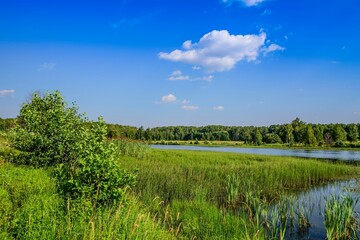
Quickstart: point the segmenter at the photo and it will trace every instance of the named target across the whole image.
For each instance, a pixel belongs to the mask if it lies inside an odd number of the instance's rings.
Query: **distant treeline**
[[[138,128],[126,126],[114,125],[109,125],[108,130],[108,137],[113,138],[128,138],[136,140],[157,141],[179,141],[183,140],[192,141],[241,141],[247,144],[259,145],[264,144],[285,144],[294,145],[298,144],[310,146],[324,146],[351,147],[360,147],[359,138],[360,124],[312,124],[306,123],[297,118],[289,124],[275,125],[264,127],[246,126],[242,127],[238,126],[227,126],[213,125],[201,127],[183,126],[176,126],[149,128],[145,129],[142,127]]]
[[[150,128],[145,129],[142,127],[125,126],[116,124],[107,124],[108,128],[107,137],[113,139],[118,139],[123,138],[135,140],[154,141],[180,141],[184,140],[193,141],[240,141],[249,144],[259,145],[264,144],[285,144],[294,145],[298,144],[310,146],[326,146],[349,147],[360,147],[359,136],[360,128],[360,124],[313,124],[307,123],[297,118],[288,124],[274,125],[266,127],[244,126],[229,126],[213,125],[201,127],[185,126],[174,126]],[[6,130],[14,126],[16,119],[0,119],[0,130]]]

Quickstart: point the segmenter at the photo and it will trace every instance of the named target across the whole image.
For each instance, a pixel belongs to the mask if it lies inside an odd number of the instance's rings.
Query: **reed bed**
[[[167,209],[167,219],[169,226],[181,224],[179,236],[189,239],[193,238],[200,239],[216,238],[225,239],[285,239],[292,226],[298,226],[297,233],[310,227],[309,218],[309,209],[304,205],[293,206],[291,200],[286,200],[283,196],[336,180],[350,179],[360,175],[360,168],[341,163],[286,157],[274,157],[242,154],[167,150],[152,150],[146,160],[129,158],[120,162],[124,167],[138,171],[136,191],[142,201],[161,219],[165,218],[164,209]],[[154,203],[154,198],[160,199],[161,204]],[[279,207],[273,207],[276,203]]]
[[[120,156],[128,156],[133,157],[139,159],[146,159],[148,156],[151,150],[150,146],[141,141],[127,140],[115,140],[111,142],[116,145],[119,157]]]
[[[359,227],[359,219],[356,218],[355,206],[356,206],[359,200],[358,198],[355,198],[349,194],[344,196],[335,196],[333,195],[328,198],[325,203],[325,224],[327,239],[335,239],[333,240],[342,239],[359,239],[360,235],[357,231]]]

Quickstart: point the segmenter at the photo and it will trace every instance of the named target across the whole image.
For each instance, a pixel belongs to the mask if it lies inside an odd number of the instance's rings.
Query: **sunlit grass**
[[[355,208],[359,200],[350,195],[340,196],[335,196],[331,195],[325,202],[325,222],[324,222],[326,230],[327,239],[359,239],[360,235],[357,234],[358,222],[356,218]]]
[[[292,206],[289,202],[285,211],[282,207],[271,207],[276,203],[285,204],[287,200],[283,198],[284,194],[293,193],[336,180],[353,178],[360,175],[360,168],[340,163],[288,157],[276,157],[230,153],[199,152],[193,151],[157,150],[153,149],[147,159],[129,159],[121,161],[122,166],[138,171],[136,191],[144,203],[157,214],[160,219],[165,217],[164,208],[173,221],[167,220],[169,225],[181,224],[180,235],[189,238],[193,237],[205,239],[211,235],[217,237],[234,238],[240,234],[245,239],[254,239],[270,238],[279,239],[284,238],[291,221],[296,221],[300,229],[310,227],[309,218],[309,209],[304,206]],[[157,196],[161,204],[157,204],[152,200]]]
[[[128,194],[126,201],[113,206],[104,206],[100,207],[92,206],[90,202],[86,200],[72,201],[67,200],[58,195],[56,189],[56,183],[54,179],[50,177],[50,170],[25,168],[12,166],[11,164],[4,164],[0,166],[0,239],[173,239],[174,235],[162,226],[159,222],[132,194]]]

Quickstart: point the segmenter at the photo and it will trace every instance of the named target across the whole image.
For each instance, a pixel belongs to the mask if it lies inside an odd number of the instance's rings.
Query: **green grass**
[[[298,219],[304,220],[305,228],[308,209],[302,209],[292,206],[292,200],[283,196],[292,193],[337,180],[355,178],[360,175],[360,167],[324,161],[286,157],[274,157],[244,154],[188,151],[159,150],[151,149],[138,143],[117,143],[121,147],[118,154],[121,166],[137,173],[137,184],[134,190],[127,192],[125,200],[116,205],[96,207],[86,200],[70,201],[60,196],[57,192],[55,180],[51,176],[51,169],[37,169],[14,166],[3,161],[0,155],[0,239],[283,239],[291,221]],[[3,150],[10,150],[2,139],[0,146]]]
[[[16,167],[10,164],[0,164],[0,239],[118,239],[173,239],[175,235],[162,228],[162,224],[157,221],[134,196],[128,195],[128,200],[115,206],[94,207],[89,205],[89,201],[81,201],[73,202],[65,200],[57,194],[55,180],[51,178],[49,170]]]
[[[180,231],[180,236],[187,238],[207,239],[208,237],[232,239],[240,236],[245,239],[281,238],[284,234],[286,227],[281,228],[280,221],[275,219],[273,223],[267,219],[281,213],[271,212],[269,206],[280,200],[281,196],[287,193],[292,193],[337,180],[354,178],[360,176],[360,167],[347,165],[342,163],[333,163],[325,161],[287,157],[275,157],[243,154],[165,150],[152,150],[149,154],[147,159],[140,159],[128,158],[120,162],[126,168],[131,169],[138,172],[136,191],[143,202],[161,219],[167,218],[168,226],[181,224]],[[304,215],[305,209],[299,215]]]
[[[242,141],[200,141],[192,140],[194,141],[186,140],[179,140],[167,141],[161,140],[163,141],[155,141],[151,144],[168,145],[178,145],[195,146],[218,147],[228,147],[251,148],[262,148],[285,149],[290,149],[313,150],[329,150],[338,151],[342,150],[351,151],[360,151],[360,147],[340,147],[318,146],[308,146],[304,144],[293,144],[293,145],[277,143],[273,144],[260,144],[262,145],[247,144]],[[349,144],[351,143],[346,143]]]
[[[359,199],[355,199],[349,195],[344,196],[331,196],[326,200],[325,205],[325,220],[324,222],[326,230],[327,239],[357,239],[360,237],[357,233],[357,227],[359,227],[358,219],[356,219],[355,207],[357,204]]]
[[[270,201],[280,196],[282,192],[306,189],[312,186],[322,184],[332,180],[345,179],[360,175],[360,168],[340,163],[332,163],[324,161],[286,157],[265,156],[245,154],[227,153],[199,152],[195,151],[157,150],[152,150],[147,159],[145,160],[131,158],[120,162],[123,166],[129,169],[138,170],[138,179],[137,190],[143,198],[147,196],[151,199],[155,196],[159,196],[163,200],[170,201],[174,199],[181,200],[191,200],[195,197],[194,193],[199,186],[207,190],[206,200],[219,205],[225,205],[228,200],[226,190],[227,179],[233,175],[239,179],[238,188],[238,194],[241,198],[248,189],[253,190],[259,190],[262,196],[267,198]]]

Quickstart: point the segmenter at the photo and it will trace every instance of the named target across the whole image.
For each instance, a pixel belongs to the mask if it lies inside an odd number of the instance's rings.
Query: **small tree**
[[[19,119],[19,123],[11,132],[10,136],[13,147],[21,151],[19,156],[12,160],[17,163],[41,167],[51,166],[62,163],[71,163],[75,161],[81,153],[79,143],[83,141],[86,130],[84,125],[85,121],[81,115],[77,113],[77,106],[68,107],[60,93],[57,91],[52,94],[46,94],[42,98],[38,93],[34,93],[29,103],[24,103],[20,111]]]
[[[100,203],[120,200],[125,187],[133,185],[135,180],[135,176],[128,173],[119,167],[115,159],[115,146],[105,142],[107,131],[106,126],[101,117],[97,123],[87,121],[82,115],[77,113],[77,106],[69,107],[60,93],[56,91],[53,93],[47,93],[42,97],[36,93],[32,96],[30,103],[24,103],[20,112],[20,123],[11,131],[11,140],[13,147],[20,151],[19,157],[11,160],[15,163],[41,167],[55,166],[61,192],[74,198],[84,197]]]

